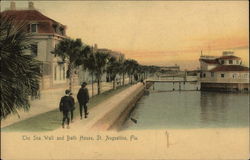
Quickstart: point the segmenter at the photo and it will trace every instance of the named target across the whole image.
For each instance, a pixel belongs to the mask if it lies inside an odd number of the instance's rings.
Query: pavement
[[[8,126],[15,123],[29,118],[43,113],[51,111],[58,108],[60,99],[64,95],[64,91],[68,88],[66,86],[65,88],[61,88],[53,89],[42,90],[40,95],[41,95],[39,99],[31,100],[30,103],[30,109],[27,113],[27,111],[20,110],[18,111],[18,115],[16,114],[10,115],[5,119],[1,121],[1,128]],[[101,85],[101,93],[102,93],[109,90],[113,88],[113,86],[112,82],[102,82]],[[76,96],[77,92],[80,87],[81,86],[74,86],[73,89],[73,96]],[[90,84],[86,86],[88,87],[90,97],[92,97],[92,85]],[[94,89],[93,95],[97,95],[97,85],[98,84],[94,83]],[[125,79],[125,84],[127,84],[129,79]]]
[[[135,94],[139,94],[138,93],[143,87],[142,83],[138,83],[134,85],[109,98],[94,107],[93,107],[88,110],[89,114],[87,118],[80,119],[80,117],[75,118],[73,123],[70,123],[69,127],[70,127],[68,130],[65,124],[65,128],[60,128],[53,131],[55,132],[61,132],[68,133],[76,131],[81,132],[92,130],[96,130],[96,131],[109,129],[113,124],[119,117],[120,114],[125,110],[128,103],[130,103],[131,98],[133,98]],[[100,128],[100,122],[103,122]],[[108,115],[110,116],[105,116]]]

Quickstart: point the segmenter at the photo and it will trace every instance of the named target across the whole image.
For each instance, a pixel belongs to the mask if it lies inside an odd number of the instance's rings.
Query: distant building
[[[163,71],[168,71],[166,72],[170,71],[168,72],[175,71],[177,72],[180,71],[180,65],[179,67],[176,63],[174,66],[162,66],[159,68]]]
[[[242,61],[240,57],[234,56],[234,54],[235,53],[226,51],[227,52],[223,52],[223,54],[221,57],[207,58],[203,56],[200,57],[200,66],[201,70],[200,74],[201,90],[222,91],[249,91],[249,69],[248,67],[242,66]]]
[[[33,2],[28,2],[28,9],[22,10],[17,10],[14,2],[10,2],[10,9],[0,13],[3,15],[12,17],[15,22],[22,22],[25,24],[23,29],[27,31],[27,32],[31,34],[30,38],[31,42],[31,50],[26,52],[32,55],[38,60],[42,61],[42,71],[43,75],[40,88],[43,89],[51,88],[55,88],[63,86],[66,86],[67,82],[66,78],[67,64],[63,62],[59,57],[56,57],[50,52],[54,50],[57,43],[61,40],[67,37],[66,34],[66,26],[44,15],[40,12],[34,8]]]

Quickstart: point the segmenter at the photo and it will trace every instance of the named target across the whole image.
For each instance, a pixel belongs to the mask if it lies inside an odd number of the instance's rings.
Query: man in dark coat
[[[77,95],[78,103],[79,101],[80,114],[81,120],[82,118],[82,108],[84,107],[85,118],[87,118],[88,113],[87,110],[87,104],[89,100],[89,96],[88,89],[86,87],[87,83],[85,82],[83,82],[81,86],[82,86],[79,90]]]
[[[65,93],[66,95],[61,98],[59,108],[60,112],[63,112],[63,115],[62,126],[64,129],[64,123],[66,119],[67,121],[67,128],[69,128],[69,121],[70,121],[69,117],[69,113],[72,109],[74,106],[74,99],[71,95],[70,97],[70,90],[66,90]]]

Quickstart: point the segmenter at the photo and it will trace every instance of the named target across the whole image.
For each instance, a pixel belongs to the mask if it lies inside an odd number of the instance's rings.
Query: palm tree
[[[122,57],[119,57],[118,62],[120,67],[119,68],[119,74],[122,75],[122,84],[124,87],[125,83],[125,75],[127,71],[126,70],[125,61],[124,57],[120,56]]]
[[[25,22],[18,24],[11,18],[0,14],[0,48],[1,56],[0,60],[1,68],[0,74],[1,73],[0,85],[1,89],[1,110],[0,115],[1,120],[5,118],[10,114],[18,114],[18,109],[23,109],[28,111],[30,107],[29,100],[29,96],[39,91],[39,81],[41,77],[40,66],[40,62],[36,60],[30,55],[25,54],[26,51],[30,49],[29,35],[23,30]]]
[[[81,40],[82,39],[76,39],[76,40],[68,38],[66,39],[64,39],[57,44],[54,51],[51,53],[54,53],[56,57],[57,56],[61,57],[64,62],[65,62],[67,58],[68,62],[67,78],[69,79],[69,88],[71,91],[72,87],[72,77],[74,72],[74,68],[79,65],[81,65],[82,57],[89,51],[89,47],[85,47],[85,51],[83,48],[83,44]]]
[[[88,53],[90,54],[85,54],[84,58],[83,59],[83,63],[82,63],[84,67],[84,69],[86,69],[90,72],[92,81],[92,97],[94,94],[94,75],[96,67],[95,63],[95,59],[94,55],[93,48],[91,48]]]
[[[131,61],[130,59],[126,59],[124,62],[124,67],[125,71],[127,74],[129,78],[129,83],[132,83],[131,78],[131,71],[132,73],[131,69],[132,70],[131,66],[132,68]]]
[[[110,80],[113,81],[113,89],[117,88],[116,87],[116,77],[120,70],[120,64],[119,62],[115,57],[111,56],[108,61],[107,72],[108,76],[110,76]]]
[[[130,80],[130,84],[134,83],[133,82],[133,77],[131,76],[135,75],[136,69],[138,66],[139,65],[138,62],[132,59],[127,59],[129,60],[125,60],[124,64],[128,75]]]
[[[150,66],[142,65],[140,67],[140,79],[144,79],[142,80],[146,79],[149,72],[149,70]]]
[[[108,59],[110,56],[109,54],[99,51],[97,51],[97,52],[93,54],[94,62],[95,66],[94,71],[95,76],[97,80],[98,96],[101,92],[100,87],[100,83],[102,75],[106,72],[106,68],[108,60]]]

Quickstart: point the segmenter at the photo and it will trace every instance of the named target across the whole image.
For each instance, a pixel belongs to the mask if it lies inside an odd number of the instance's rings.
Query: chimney
[[[35,8],[34,7],[34,3],[30,1],[28,3],[28,9],[30,10],[34,10]]]
[[[16,10],[16,5],[14,1],[11,1],[10,4],[10,10]]]

